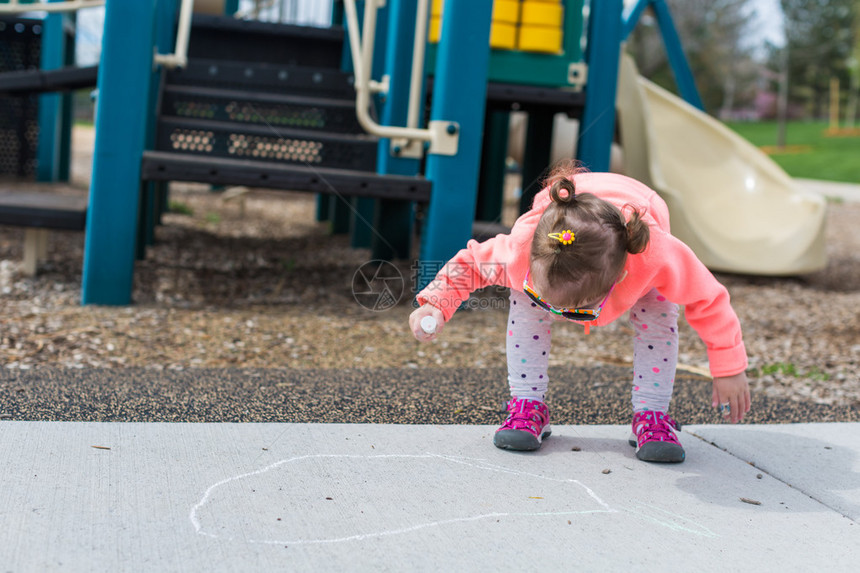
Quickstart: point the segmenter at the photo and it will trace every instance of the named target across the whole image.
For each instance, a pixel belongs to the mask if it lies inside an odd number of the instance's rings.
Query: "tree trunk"
[[[777,138],[777,147],[784,148],[786,144],[786,137],[788,98],[789,66],[789,48],[787,42],[782,51],[781,64],[782,69],[780,75],[779,90],[777,104],[778,129]]]

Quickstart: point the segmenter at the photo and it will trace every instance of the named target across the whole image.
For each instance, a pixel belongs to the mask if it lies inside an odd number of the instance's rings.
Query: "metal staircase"
[[[199,15],[193,21],[187,68],[164,72],[154,150],[143,152],[142,179],[146,181],[192,181],[223,185],[239,185],[330,194],[428,202],[431,183],[420,177],[377,175],[377,139],[364,133],[356,121],[352,75],[341,71],[344,35],[341,28],[313,28]]]

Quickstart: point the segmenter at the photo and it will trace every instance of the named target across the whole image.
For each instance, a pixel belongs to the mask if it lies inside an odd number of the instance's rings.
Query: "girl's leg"
[[[648,411],[667,412],[672,395],[678,354],[678,306],[669,301],[653,288],[648,294],[641,298],[631,310],[630,321],[635,331],[634,340],[634,377],[632,393],[633,412]]]
[[[551,434],[549,408],[543,403],[548,384],[548,356],[550,347],[551,321],[548,313],[536,307],[525,294],[512,290],[510,297],[510,309],[506,335],[507,343],[508,378],[512,399],[507,403],[508,417],[494,435],[494,445],[499,448],[522,451],[538,449],[544,439]]]
[[[677,423],[666,414],[671,400],[677,363],[677,353],[678,333],[677,329],[678,307],[667,300],[655,288],[641,298],[631,310],[630,320],[635,330],[634,343],[634,378],[632,398],[634,412],[630,444],[636,447],[636,457],[642,461],[681,463],[685,458],[685,451],[674,432],[678,427]]]
[[[511,395],[515,398],[525,398],[543,401],[548,387],[548,364],[551,339],[551,317],[544,311],[536,306],[525,294],[511,289],[510,298],[510,307],[506,338],[508,373],[508,379]]]

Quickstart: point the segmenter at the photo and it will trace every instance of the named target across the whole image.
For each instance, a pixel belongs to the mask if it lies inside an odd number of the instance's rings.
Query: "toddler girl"
[[[410,316],[410,328],[418,341],[432,340],[472,291],[492,284],[510,287],[510,306],[507,335],[508,380],[512,397],[508,404],[509,417],[494,435],[494,445],[509,450],[536,450],[550,433],[549,411],[544,399],[548,386],[548,366],[552,321],[565,320],[582,325],[586,334],[591,326],[604,326],[628,311],[634,332],[632,445],[636,445],[636,457],[645,461],[683,462],[685,453],[674,432],[678,425],[667,413],[672,394],[678,351],[678,305],[685,305],[685,317],[706,344],[713,381],[712,406],[719,407],[732,423],[741,420],[750,407],[750,395],[745,370],[748,364],[739,321],[730,305],[728,293],[686,245],[670,234],[668,208],[655,192],[640,182],[620,175],[567,169],[552,175],[549,187],[536,195],[532,208],[518,219],[510,231],[481,243],[470,241],[416,297],[420,306]],[[439,326],[429,334],[421,326],[421,318],[432,316]]]

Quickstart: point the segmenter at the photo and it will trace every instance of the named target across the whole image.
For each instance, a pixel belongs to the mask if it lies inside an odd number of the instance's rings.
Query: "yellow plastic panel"
[[[525,51],[547,53],[559,53],[562,49],[562,32],[561,28],[554,28],[542,26],[521,26],[519,33],[519,37],[518,50]]]
[[[492,18],[493,22],[502,22],[516,24],[519,22],[520,10],[520,2],[516,0],[494,0],[493,7]]]
[[[440,41],[441,33],[442,19],[436,16],[432,16],[430,20],[428,34],[428,41],[432,43],[437,43]]]
[[[490,42],[491,48],[500,49],[511,50],[515,49],[516,45],[517,29],[515,25],[511,24],[493,22],[491,27]]]
[[[561,27],[563,24],[563,10],[561,4],[529,0],[522,2],[522,16],[521,23],[524,25],[530,25],[556,27]]]
[[[443,9],[444,0],[432,0],[431,9],[431,16],[436,17],[441,17]]]

